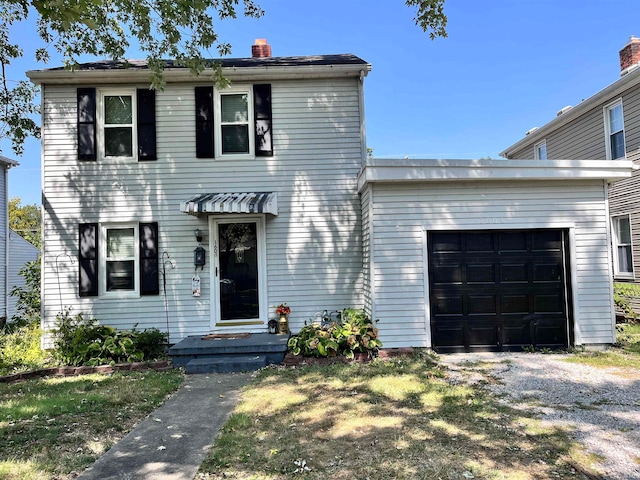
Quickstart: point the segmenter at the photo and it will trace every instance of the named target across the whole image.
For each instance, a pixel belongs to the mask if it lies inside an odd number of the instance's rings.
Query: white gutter
[[[329,65],[294,65],[288,66],[226,67],[222,68],[222,75],[232,81],[249,81],[291,79],[359,77],[363,71],[365,74],[371,70],[371,64],[331,64]],[[32,70],[25,73],[34,84],[77,84],[81,83],[102,84],[128,84],[142,82],[151,82],[151,72],[146,68],[132,67],[128,69],[120,68],[115,69],[73,70],[60,69],[54,70]],[[163,72],[163,79],[168,83],[192,83],[196,81],[210,82],[216,78],[212,69],[207,69],[197,76],[193,75],[188,68],[166,68]]]
[[[601,179],[611,181],[630,177],[634,167],[632,162],[628,160],[605,161],[597,160],[428,160],[416,160],[368,159],[358,177],[358,191],[362,191],[368,183],[383,182],[442,181],[508,181],[541,180],[557,181]]]

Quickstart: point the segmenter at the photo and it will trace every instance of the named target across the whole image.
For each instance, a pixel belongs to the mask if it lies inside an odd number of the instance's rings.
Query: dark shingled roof
[[[367,62],[352,54],[334,54],[332,55],[296,56],[288,57],[244,58],[234,58],[206,59],[205,62],[210,63],[219,63],[223,68],[230,67],[259,67],[306,66],[347,65],[367,65]],[[74,69],[82,71],[97,70],[113,70],[130,69],[143,70],[148,68],[148,62],[143,60],[113,61],[106,60],[78,64]],[[188,68],[178,64],[173,60],[163,60],[165,63],[165,68]],[[47,70],[51,71],[60,70],[64,70],[64,67],[56,67]]]

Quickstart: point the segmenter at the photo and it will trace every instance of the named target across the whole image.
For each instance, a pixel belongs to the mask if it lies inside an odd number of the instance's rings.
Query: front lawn
[[[616,328],[617,338],[616,344],[604,351],[592,351],[582,352],[571,357],[567,361],[586,364],[593,366],[606,368],[611,367],[640,370],[640,324],[636,323],[628,323],[626,324],[618,324]]]
[[[340,364],[291,368],[274,367],[263,370],[243,393],[241,400],[200,469],[198,479],[350,479],[526,479],[587,478],[589,460],[580,455],[565,431],[544,427],[531,415],[504,405],[487,391],[484,383],[469,385],[449,380],[446,371],[429,356],[422,354],[366,364]]]
[[[9,480],[46,479],[64,479],[72,472],[80,473],[128,432],[148,414],[162,404],[168,395],[176,390],[182,382],[183,374],[176,370],[164,372],[149,371],[143,372],[126,372],[109,375],[96,374],[71,377],[44,378],[11,384],[0,384],[0,478]]]

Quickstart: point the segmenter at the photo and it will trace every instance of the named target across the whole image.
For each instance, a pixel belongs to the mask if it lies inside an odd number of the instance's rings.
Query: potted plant
[[[291,310],[287,303],[282,303],[276,307],[275,313],[279,316],[278,329],[278,333],[285,334],[289,333],[288,318],[289,313],[290,314]]]

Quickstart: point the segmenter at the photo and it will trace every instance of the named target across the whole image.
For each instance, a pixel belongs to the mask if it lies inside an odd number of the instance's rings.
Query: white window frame
[[[612,232],[612,243],[614,270],[614,276],[617,278],[632,279],[634,278],[633,253],[633,238],[631,224],[631,219],[629,214],[611,216]],[[628,246],[631,247],[631,256],[630,261],[631,267],[631,271],[620,271],[619,262],[619,248],[624,246]],[[619,220],[624,218],[628,219],[629,225],[629,231],[630,243],[622,243],[620,240],[620,224]]]
[[[547,160],[547,151],[546,140],[542,140],[544,141],[539,142],[534,145],[534,152],[535,160]],[[544,155],[541,155],[541,149],[544,148]]]
[[[234,159],[255,159],[255,130],[253,90],[249,84],[248,86],[236,86],[223,89],[215,89],[214,114],[214,122],[215,158]],[[248,107],[248,129],[249,153],[223,153],[222,118],[221,97],[224,95],[233,95],[246,94]]]
[[[614,160],[611,145],[611,136],[621,131],[622,133],[624,148],[624,156],[616,158],[619,159],[626,159],[626,142],[624,122],[624,115],[622,99],[620,98],[604,107],[603,113],[604,117],[605,133],[606,155],[606,160]],[[610,120],[610,111],[619,106],[620,107],[620,111],[622,122],[622,129],[620,130],[612,131],[611,121]]]
[[[135,222],[128,222],[124,223],[100,223],[99,251],[99,295],[108,298],[136,298],[140,296],[140,277],[139,238],[139,223]],[[133,271],[134,277],[134,290],[125,290],[107,291],[107,231],[111,229],[128,229],[130,228],[134,230],[133,240],[134,242],[133,248],[134,254],[133,258],[134,262],[134,267]]]
[[[138,149],[137,140],[137,104],[136,89],[121,89],[101,89],[98,91],[97,114],[97,153],[98,159],[112,161],[136,161]],[[106,147],[105,140],[105,114],[104,110],[105,104],[104,98],[108,96],[130,96],[132,101],[132,122],[131,126],[132,132],[132,156],[107,156],[105,151]]]

